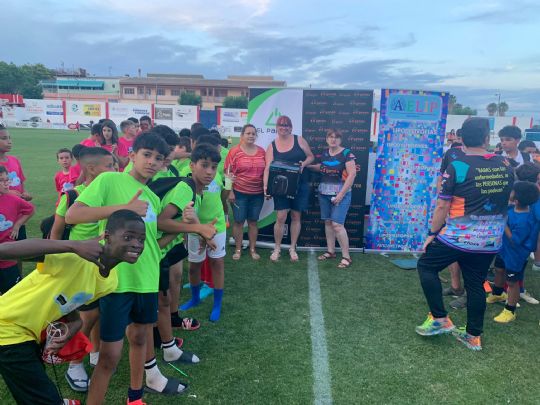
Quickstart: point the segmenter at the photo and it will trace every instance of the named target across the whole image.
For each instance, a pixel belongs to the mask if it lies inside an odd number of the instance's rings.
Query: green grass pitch
[[[422,338],[414,333],[414,327],[425,319],[427,308],[416,273],[396,269],[384,256],[354,254],[352,268],[345,270],[336,268],[336,260],[318,263],[324,324],[327,342],[331,393],[334,404],[485,404],[537,404],[540,400],[538,365],[540,357],[540,307],[522,303],[517,320],[510,325],[498,325],[492,319],[503,307],[494,305],[487,308],[483,342],[484,351],[471,352],[449,336]],[[185,378],[166,364],[159,363],[164,374],[185,380],[190,386],[188,394],[177,398],[145,394],[147,404],[189,403],[196,404],[309,404],[314,402],[308,278],[308,253],[301,252],[299,264],[291,264],[285,254],[278,265],[268,262],[270,251],[261,251],[263,259],[255,264],[246,253],[238,263],[226,258],[226,282],[222,318],[216,325],[207,321],[213,298],[206,299],[200,307],[186,313],[203,321],[201,329],[194,332],[177,332],[185,341],[184,347],[201,357],[201,364],[180,367],[189,377]],[[20,158],[27,178],[26,187],[33,194],[37,212],[28,227],[30,236],[39,238],[38,221],[53,212],[56,197],[53,179],[57,166],[54,153],[61,147],[71,147],[88,134],[64,131],[13,129],[14,154]],[[112,378],[107,397],[107,404],[125,404],[129,378],[126,349],[117,372]],[[65,366],[56,366],[61,392],[67,397],[83,399],[82,395],[71,392],[64,380]],[[540,295],[540,274],[528,270],[526,282],[528,289],[536,296]],[[0,378],[0,404],[10,404],[14,402]],[[456,324],[463,325],[466,315],[464,310],[451,310],[450,314]],[[189,300],[189,292],[184,289],[181,301]]]

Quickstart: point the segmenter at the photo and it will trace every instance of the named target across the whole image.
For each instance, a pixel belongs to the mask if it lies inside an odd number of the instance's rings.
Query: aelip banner
[[[367,248],[385,251],[420,251],[427,234],[432,214],[436,204],[436,187],[442,158],[448,108],[449,93],[440,92],[396,90],[382,89],[381,94],[381,107],[376,164],[367,235]]]
[[[250,100],[248,108],[248,122],[256,126],[258,135],[257,144],[266,149],[277,136],[275,123],[278,116],[285,115],[290,116],[293,126],[292,133],[304,137],[315,155],[319,155],[327,148],[326,133],[329,129],[339,130],[343,135],[343,146],[350,149],[356,157],[357,173],[352,192],[352,201],[345,225],[349,234],[351,248],[362,248],[364,244],[363,232],[364,228],[365,197],[373,94],[371,90],[282,89],[267,89],[251,88],[250,93]],[[302,213],[302,230],[298,246],[309,247],[326,247],[324,224],[321,220],[317,193],[319,175],[312,172],[310,203],[308,209]],[[273,209],[273,201],[269,200],[264,206],[260,218],[260,240],[273,241],[273,224],[275,220]],[[289,243],[287,228],[284,243]]]

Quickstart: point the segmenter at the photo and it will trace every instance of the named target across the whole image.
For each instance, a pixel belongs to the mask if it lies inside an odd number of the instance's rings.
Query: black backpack
[[[161,201],[168,192],[172,190],[178,183],[184,182],[189,185],[193,192],[193,196],[192,200],[195,204],[196,196],[196,186],[194,180],[190,177],[165,177],[152,181],[147,184],[151,191],[158,196]],[[176,218],[182,216],[182,210],[179,211]]]
[[[41,221],[40,228],[42,235],[42,239],[50,239],[50,235],[55,219],[55,214],[45,218]],[[62,194],[66,195],[67,203],[67,208],[69,209],[78,197],[78,192],[73,189],[62,193]],[[70,232],[73,225],[69,224],[66,224],[62,236],[62,240],[68,240],[69,238]]]

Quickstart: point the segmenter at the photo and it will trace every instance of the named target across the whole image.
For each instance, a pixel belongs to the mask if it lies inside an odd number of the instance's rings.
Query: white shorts
[[[188,261],[194,263],[201,263],[206,259],[207,253],[210,258],[216,259],[225,257],[226,253],[225,244],[226,246],[226,232],[222,232],[216,234],[213,239],[217,246],[215,250],[211,250],[208,246],[204,249],[199,254],[201,237],[196,234],[188,234]]]

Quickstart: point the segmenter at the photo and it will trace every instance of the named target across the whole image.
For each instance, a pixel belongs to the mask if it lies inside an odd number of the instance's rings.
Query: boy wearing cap
[[[506,158],[488,153],[486,149],[489,142],[489,123],[487,119],[475,117],[466,120],[462,127],[462,139],[466,148],[464,154],[449,164],[442,177],[441,189],[433,216],[431,227],[424,245],[425,252],[418,262],[418,272],[423,291],[430,309],[427,319],[422,325],[416,327],[416,332],[424,337],[453,332],[455,328],[444,307],[441,284],[438,273],[450,264],[457,262],[461,268],[467,297],[467,323],[466,328],[454,331],[456,338],[472,350],[481,350],[480,336],[483,330],[483,322],[486,305],[483,284],[492,260],[501,247],[509,198],[513,183],[514,175],[510,164]]]

